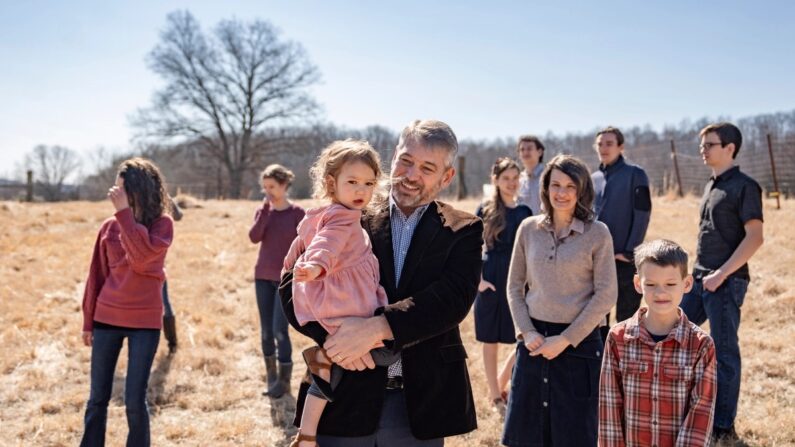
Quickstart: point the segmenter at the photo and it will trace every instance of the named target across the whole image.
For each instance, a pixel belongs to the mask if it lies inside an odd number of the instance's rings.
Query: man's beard
[[[401,183],[413,188],[419,188],[416,195],[410,197],[402,195],[397,192],[393,192],[392,197],[399,206],[407,208],[416,208],[428,203],[434,199],[442,189],[442,179],[437,183],[428,187],[416,182],[411,182],[402,176],[400,177],[392,177],[390,181],[392,189],[396,191],[397,186]]]

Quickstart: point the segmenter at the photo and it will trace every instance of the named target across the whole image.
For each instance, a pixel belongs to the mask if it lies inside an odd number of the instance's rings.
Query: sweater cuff
[[[529,314],[526,318],[523,316],[519,318],[516,318],[515,324],[516,334],[517,339],[524,339],[525,335],[531,332],[537,332],[537,330],[532,323]]]
[[[119,224],[124,230],[129,231],[135,227],[136,223],[131,209],[132,208],[128,207],[116,212],[114,215]]]
[[[581,327],[576,327],[573,325],[571,325],[561,333],[571,344],[571,346],[576,348],[582,341],[590,332],[590,331],[583,333],[584,332]]]

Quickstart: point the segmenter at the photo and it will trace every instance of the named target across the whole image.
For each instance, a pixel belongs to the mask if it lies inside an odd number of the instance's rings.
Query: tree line
[[[204,30],[189,11],[176,11],[168,15],[158,43],[147,56],[146,63],[166,84],[154,94],[150,105],[135,112],[131,119],[136,149],[130,153],[112,153],[100,147],[91,153],[86,169],[75,151],[61,146],[36,146],[26,158],[25,168],[34,171],[37,195],[46,201],[73,198],[100,199],[112,182],[118,162],[134,154],[150,158],[160,166],[172,186],[200,197],[248,198],[259,197],[257,175],[269,163],[280,163],[299,173],[292,192],[295,197],[308,197],[311,189],[305,173],[320,150],[332,141],[349,137],[366,139],[379,151],[386,164],[397,139],[397,133],[386,126],[376,125],[361,129],[350,129],[322,122],[319,106],[308,90],[320,80],[320,72],[299,43],[284,38],[273,25],[265,21],[222,20],[213,29]],[[624,129],[628,158],[646,166],[655,187],[662,192],[670,186],[670,162],[668,146],[671,141],[680,142],[683,158],[692,161],[697,154],[698,131],[711,120],[703,118],[696,121],[686,120],[658,131],[649,125]],[[768,133],[778,141],[786,167],[791,162],[795,173],[795,115],[794,111],[763,114],[737,120],[746,140],[741,156],[751,159],[764,145]],[[515,136],[487,140],[462,140],[459,153],[466,158],[466,172],[455,181],[464,181],[470,194],[479,195],[479,185],[487,182],[490,166],[498,156],[515,155]],[[594,169],[598,163],[592,144],[597,127],[588,132],[539,135],[547,148],[546,159],[563,152],[579,156]],[[89,173],[81,177],[76,194],[74,186],[64,182],[82,168]],[[517,134],[533,133],[534,128],[517,129]],[[690,170],[697,170],[702,165],[685,162]],[[787,189],[795,186],[795,179],[786,178]],[[634,147],[646,149],[633,153]]]

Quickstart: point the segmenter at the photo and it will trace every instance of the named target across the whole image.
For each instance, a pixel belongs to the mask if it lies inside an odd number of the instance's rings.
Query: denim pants
[[[741,316],[741,308],[748,286],[748,281],[741,278],[730,277],[714,292],[710,292],[705,289],[700,278],[695,281],[692,290],[684,296],[680,306],[691,322],[700,325],[708,319],[710,323],[710,334],[715,344],[717,360],[717,393],[714,422],[714,426],[720,428],[729,428],[733,425],[737,410],[741,378],[741,358],[738,340],[738,333]]]
[[[514,447],[545,446],[566,447],[584,447],[597,446],[598,403],[598,392],[603,344],[599,330],[595,329],[576,347],[569,346],[554,359],[548,360],[541,356],[530,356],[522,340],[517,344],[516,361],[512,375],[511,386],[502,439],[504,445]],[[561,334],[569,324],[550,323],[532,319],[533,324],[537,331],[546,337]]]
[[[174,313],[170,303],[168,292],[167,281],[164,281],[162,289],[162,298],[164,309],[164,317],[174,317]]]
[[[260,318],[262,351],[264,356],[273,356],[276,352],[276,347],[278,343],[278,362],[283,363],[292,363],[292,348],[288,333],[288,323],[278,293],[279,281],[256,279],[255,284],[257,304]]]
[[[90,394],[85,413],[85,431],[80,445],[84,447],[104,446],[107,420],[107,409],[111,395],[115,369],[123,341],[127,337],[128,349],[128,364],[124,390],[124,397],[128,427],[127,446],[150,446],[149,416],[146,396],[148,381],[160,336],[160,331],[156,329],[128,329],[122,328],[114,329],[94,328],[93,333],[93,340],[91,358],[91,375]]]

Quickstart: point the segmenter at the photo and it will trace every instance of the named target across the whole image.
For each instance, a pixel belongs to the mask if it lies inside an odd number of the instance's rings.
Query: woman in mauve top
[[[278,293],[282,264],[292,241],[297,235],[296,228],[304,216],[304,209],[290,201],[287,193],[294,177],[293,172],[277,163],[265,167],[260,176],[262,191],[265,196],[262,206],[256,210],[253,224],[249,232],[250,242],[260,244],[259,254],[255,268],[255,289],[261,329],[261,345],[266,368],[267,390],[262,394],[278,398],[290,390],[290,379],[293,367],[291,342],[289,338],[287,322]]]
[[[541,195],[543,214],[526,219],[520,225],[513,250],[508,279],[508,299],[514,322],[516,335],[519,340],[502,441],[507,446],[597,446],[598,390],[603,344],[598,327],[605,323],[604,316],[616,302],[617,288],[612,240],[607,226],[595,220],[592,208],[594,191],[589,171],[581,161],[569,155],[558,155],[548,163],[541,177]]]
[[[128,345],[128,362],[124,390],[128,428],[127,445],[150,446],[150,433],[146,394],[149,375],[159,340],[163,311],[161,292],[164,279],[164,261],[173,236],[173,223],[167,212],[168,202],[164,179],[156,166],[148,160],[134,157],[121,163],[115,185],[109,189],[108,196],[116,210],[116,214],[102,224],[95,245],[82,305],[83,317],[83,341],[86,346],[91,346],[90,396],[86,407],[84,432],[81,447],[104,445],[108,405],[111,395],[115,368],[125,337]]]

